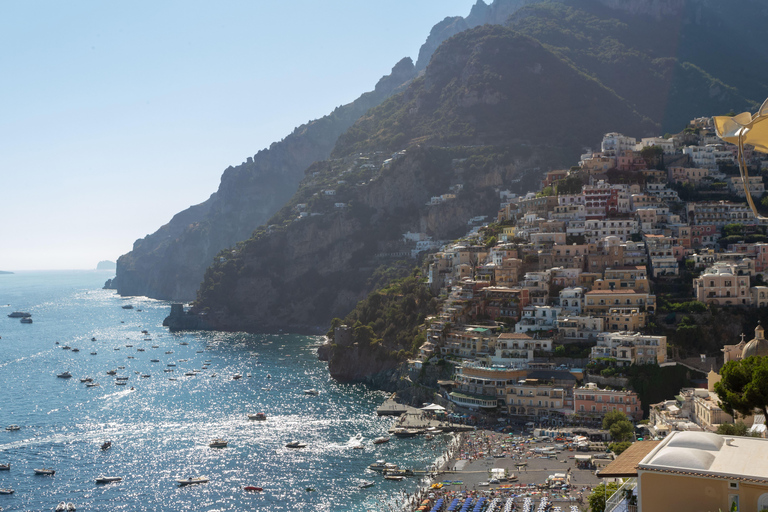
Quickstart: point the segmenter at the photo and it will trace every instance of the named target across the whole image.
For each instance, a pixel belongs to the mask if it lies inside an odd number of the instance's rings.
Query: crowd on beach
[[[403,510],[428,512],[433,510],[446,511],[457,499],[462,503],[482,503],[483,510],[536,510],[553,511],[557,508],[563,511],[582,510],[586,508],[587,497],[599,480],[591,470],[579,470],[571,453],[567,449],[559,451],[557,456],[540,455],[535,448],[554,448],[555,442],[535,443],[522,432],[518,434],[508,434],[487,430],[478,430],[455,435],[449,444],[445,455],[431,468],[434,472],[427,486],[405,500]],[[506,468],[504,474],[510,478],[497,482],[491,478],[491,468]],[[564,475],[556,484],[550,478],[555,474]]]

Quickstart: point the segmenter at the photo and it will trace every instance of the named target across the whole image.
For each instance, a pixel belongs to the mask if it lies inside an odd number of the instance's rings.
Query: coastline
[[[526,501],[549,503],[564,510],[586,511],[588,507],[587,498],[593,487],[601,482],[593,469],[579,469],[575,457],[576,451],[562,450],[554,456],[540,454],[536,451],[555,450],[556,442],[531,442],[519,435],[525,433],[505,434],[489,430],[479,430],[453,434],[444,452],[428,470],[419,487],[403,504],[401,511],[412,512],[428,501],[430,507],[440,498],[446,501],[456,499],[464,500],[484,498],[502,503],[512,502],[519,507]],[[511,480],[488,485],[492,469],[506,471]],[[548,488],[548,484],[554,481],[551,476],[564,475],[563,481],[568,488]]]

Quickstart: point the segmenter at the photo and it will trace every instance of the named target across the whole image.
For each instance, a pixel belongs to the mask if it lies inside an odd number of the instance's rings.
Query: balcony
[[[637,478],[629,478],[624,483],[606,502],[605,512],[638,512],[637,499]]]

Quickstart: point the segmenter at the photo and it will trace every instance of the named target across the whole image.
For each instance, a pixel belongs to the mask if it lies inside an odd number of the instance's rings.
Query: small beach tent
[[[445,408],[439,405],[432,403],[426,406],[421,408],[421,410],[429,412],[445,412]]]

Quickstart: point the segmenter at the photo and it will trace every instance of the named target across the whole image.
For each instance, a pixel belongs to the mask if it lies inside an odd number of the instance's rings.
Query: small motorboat
[[[190,477],[186,479],[176,479],[176,482],[181,486],[185,486],[189,485],[200,484],[209,482],[209,479],[205,477],[196,477],[194,478]]]
[[[13,424],[6,427],[5,430],[10,431],[16,431],[20,430],[20,427],[17,425]]]
[[[385,474],[384,479],[394,481],[401,481],[406,477],[399,475],[386,475]]]
[[[114,383],[116,384],[114,385],[121,386],[125,386],[127,384],[126,381],[118,381]]]
[[[0,470],[10,470],[11,464],[9,463],[7,464],[0,464]]]
[[[94,337],[92,337],[91,340],[93,342],[94,342],[98,340]]]
[[[60,502],[57,506],[55,510],[57,512],[72,512],[76,511],[76,506],[71,502],[67,503],[63,502]]]
[[[258,412],[260,413],[253,414],[249,414],[247,415],[249,420],[264,421],[267,419],[266,414],[262,412]]]
[[[389,437],[381,436],[383,437],[378,437],[373,440],[373,444],[380,444],[388,442],[390,439]]]
[[[302,443],[298,441],[291,441],[285,445],[285,447],[290,448],[304,448],[308,445],[306,443]]]
[[[243,377],[241,376],[243,375],[237,374],[236,374],[232,376],[232,380],[237,380]]]
[[[97,355],[97,352],[91,352],[90,355]]]
[[[357,486],[362,489],[371,487],[375,485],[375,482],[373,481],[364,481]]]
[[[57,374],[58,379],[59,378],[62,378],[67,379],[72,377],[71,373],[67,371]]]
[[[93,382],[95,383],[88,383],[87,382],[86,387],[90,388],[93,387],[98,387],[99,385],[100,384]]]
[[[14,492],[14,490],[9,488],[5,489],[0,489],[0,494],[7,495],[13,494]]]
[[[158,359],[151,359],[150,362],[153,362],[156,363],[161,361]]]
[[[228,443],[225,439],[219,438],[215,438],[217,439],[213,439],[209,444],[209,447],[214,448],[222,448],[227,447]]]
[[[33,321],[31,317],[20,318],[20,323],[30,324],[34,322]]]
[[[105,373],[108,375],[116,375],[117,371],[115,370],[110,370]]]
[[[243,489],[247,491],[255,492],[259,492],[263,491],[263,488],[262,487],[250,486],[245,486]]]
[[[100,476],[95,480],[96,484],[107,484],[115,482],[118,482],[122,480],[122,477],[116,476]]]
[[[109,449],[112,445],[111,441],[105,441],[101,446],[101,450],[105,450]]]
[[[129,304],[127,305],[122,306],[122,309],[133,309],[134,306]]]
[[[55,474],[55,470],[51,469],[43,468],[35,468],[37,469],[33,469],[34,473],[38,475],[42,475],[51,476]]]
[[[304,394],[316,396],[320,393],[319,392],[317,389],[312,388],[310,389],[306,389],[304,390]]]
[[[79,352],[81,350],[77,348],[72,348],[71,351],[75,353]]]
[[[182,342],[180,343],[178,344],[182,346],[186,346],[189,344],[186,342]]]
[[[93,379],[89,377],[84,377],[86,378],[81,378],[80,381],[82,383],[88,383],[93,381]]]
[[[396,470],[399,469],[397,465],[392,463],[388,463],[383,460],[379,460],[374,463],[368,466],[369,470],[380,472]]]

